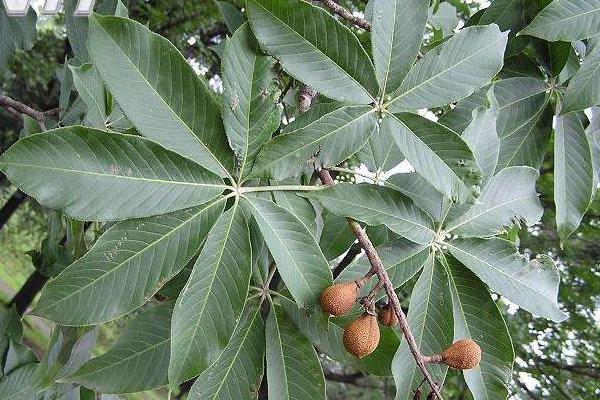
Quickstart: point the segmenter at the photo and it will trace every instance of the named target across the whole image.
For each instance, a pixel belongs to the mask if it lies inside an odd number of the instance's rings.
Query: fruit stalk
[[[370,263],[373,271],[382,283],[391,304],[398,318],[399,324],[411,352],[416,362],[419,369],[428,383],[436,397],[440,400],[443,400],[439,388],[427,370],[423,356],[420,352],[417,344],[409,325],[405,314],[400,306],[400,302],[395,292],[384,265],[371,241],[366,233],[359,223],[351,218],[347,218],[348,223],[365,252]],[[335,184],[328,170],[322,169],[317,172],[323,184],[328,185]]]

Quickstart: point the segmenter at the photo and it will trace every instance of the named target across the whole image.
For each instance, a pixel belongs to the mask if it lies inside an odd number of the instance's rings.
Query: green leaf
[[[307,338],[303,336],[285,314],[280,306],[273,305],[266,322],[266,355],[268,394],[270,399],[311,400],[326,399],[325,380],[318,357],[313,347]]]
[[[36,27],[37,15],[33,7],[29,8],[26,16],[22,17],[8,16],[5,9],[5,2],[0,2],[0,71],[3,75],[8,69],[12,60],[15,51],[21,49],[26,51],[32,48],[36,40],[37,32]]]
[[[587,45],[585,58],[579,70],[570,81],[567,88],[562,109],[559,113],[565,114],[571,111],[580,111],[595,105],[600,104],[600,35],[589,40]]]
[[[316,211],[313,205],[308,199],[298,196],[296,193],[288,191],[273,191],[273,197],[276,203],[277,204],[285,208],[300,219],[300,220],[308,229],[311,234],[316,238],[318,238],[317,233]],[[275,182],[271,181],[271,185],[275,185]],[[285,184],[285,182],[280,182],[281,184]]]
[[[398,347],[399,341],[397,333],[389,328],[380,326],[380,340],[379,345],[373,353],[361,359],[356,358],[346,351],[343,344],[343,331],[352,318],[356,318],[359,315],[340,318],[325,318],[323,314],[298,308],[296,304],[290,300],[280,296],[280,301],[286,313],[303,335],[307,337],[318,350],[344,365],[352,367],[365,372],[379,376],[389,376],[391,372],[390,367],[393,354]]]
[[[458,133],[462,133],[471,122],[473,117],[472,112],[477,108],[484,105],[487,101],[489,88],[490,86],[488,85],[475,92],[471,95],[457,102],[455,107],[451,109],[441,116],[440,117],[437,122],[445,126]]]
[[[429,16],[428,22],[437,30],[441,31],[441,35],[445,36],[452,33],[452,32],[458,25],[459,21],[456,8],[448,2],[444,2],[439,5],[437,10]]]
[[[163,386],[167,383],[167,371],[169,359],[170,331],[170,322],[172,311],[172,303],[164,303],[144,310],[133,320],[129,323],[123,332],[113,345],[104,354],[89,361],[72,375],[68,377],[65,381],[78,383],[102,393],[129,393],[149,390]]]
[[[71,70],[74,84],[79,94],[87,107],[86,116],[84,122],[85,125],[101,129],[105,128],[106,124],[107,114],[106,95],[103,83],[99,74],[92,64],[85,64],[79,67],[69,66]]]
[[[505,322],[498,308],[492,299],[486,287],[474,274],[451,257],[446,257],[449,281],[454,307],[454,340],[469,338],[475,340],[482,349],[482,359],[479,365],[472,369],[463,371],[464,378],[475,400],[505,400],[508,396],[508,386],[511,380],[514,352],[511,338]]]
[[[541,11],[537,15],[533,21],[524,29],[517,34],[535,36],[548,41],[558,41],[560,40],[568,42],[588,38],[600,33],[600,0],[554,0]]]
[[[530,167],[509,167],[501,171],[490,180],[475,204],[470,207],[462,216],[448,223],[446,231],[456,233],[462,236],[477,236],[481,237],[497,235],[511,226],[518,225],[522,222],[527,226],[531,226],[539,221],[544,211],[536,192],[535,184],[540,172]]]
[[[397,145],[404,154],[415,170],[436,189],[447,196],[461,203],[473,197],[479,190],[477,186],[481,181],[481,172],[470,148],[457,134],[444,126],[417,115],[405,113],[391,116],[383,120],[383,125],[389,124]]]
[[[193,160],[221,176],[227,176],[233,165],[233,160],[223,129],[219,109],[209,90],[174,46],[166,40],[135,21],[118,17],[106,17],[95,14],[90,17],[88,49],[94,64],[128,119],[134,124],[141,134],[156,141],[165,147]]]
[[[594,196],[595,187],[591,148],[578,113],[571,113],[556,118],[556,123],[554,143],[554,200],[556,208],[556,223],[562,245],[578,227]]]
[[[490,103],[489,107],[480,107],[473,111],[473,119],[461,136],[472,150],[478,165],[483,173],[484,182],[486,182],[491,178],[495,171],[498,159],[500,143],[496,129],[496,122],[498,115],[498,103],[490,90],[489,97]]]
[[[438,354],[452,344],[453,330],[451,295],[447,275],[442,265],[430,258],[414,287],[411,297],[407,318],[417,345],[421,353],[429,355]],[[422,376],[417,366],[404,337],[393,359],[392,370],[397,391],[396,400],[407,400],[412,399],[416,388],[422,381]],[[440,364],[430,364],[428,369],[434,381],[442,385],[447,371],[447,366]]]
[[[267,244],[283,280],[293,297],[300,306],[309,308],[318,302],[321,294],[324,289],[332,284],[332,275],[327,262],[320,249],[316,240],[301,221],[286,209],[270,201],[258,198],[246,198],[243,204],[253,215]]]
[[[489,7],[485,8],[483,13],[478,23],[480,25],[485,25],[493,23],[497,24],[501,30],[510,30],[513,37],[517,32],[527,25],[530,20],[530,16],[537,12],[539,8],[537,1],[523,0],[493,0]]]
[[[539,79],[524,77],[517,77],[499,81],[494,84],[494,94],[499,104],[499,114],[496,122],[497,132],[500,139],[500,151],[496,173],[507,166],[526,165],[538,169],[541,165],[552,129],[548,124],[552,117],[545,113],[549,98],[547,85]]]
[[[177,299],[173,315],[172,328],[171,360],[169,366],[169,382],[171,387],[175,387],[180,383],[196,376],[211,365],[219,356],[229,341],[236,324],[242,313],[248,292],[252,265],[249,228],[237,201],[214,225],[198,258],[186,285]]]
[[[248,25],[244,24],[232,37],[227,43],[222,60],[223,69],[224,105],[223,119],[228,138],[235,154],[240,177],[243,178],[250,172],[256,156],[265,143],[269,141],[273,132],[278,128],[281,121],[281,111],[277,104],[280,94],[276,81],[275,60],[261,53]]]
[[[417,0],[375,0],[373,4],[372,44],[376,75],[383,94],[395,91],[400,85],[415,61],[424,35],[428,14],[428,3]]]
[[[372,134],[367,142],[356,155],[360,161],[366,165],[372,172],[380,174],[393,168],[399,164],[404,158],[404,156],[395,143],[392,132],[389,130],[390,124],[384,124]]]
[[[411,198],[416,205],[432,217],[434,221],[438,222],[442,220],[450,204],[448,199],[446,198],[420,175],[416,173],[404,173],[393,175],[384,181],[384,185],[398,191]]]
[[[325,208],[339,216],[349,217],[363,222],[369,225],[374,226],[383,224],[396,233],[418,243],[426,243],[432,240],[435,233],[432,219],[418,208],[411,199],[392,189],[372,184],[360,184],[340,183],[321,190],[303,194],[303,196],[319,201]]]
[[[456,239],[447,244],[451,254],[472,271],[494,291],[510,300],[529,312],[557,322],[563,321],[567,317],[559,308],[557,300],[558,288],[560,280],[559,272],[553,261],[546,256],[540,260],[527,261],[524,256],[518,254],[514,244],[506,240],[498,238],[484,239],[473,238],[469,239]]]
[[[373,66],[366,52],[352,32],[323,9],[302,1],[292,0],[247,0],[249,21],[258,40],[264,50],[278,59],[285,71],[297,79],[302,81],[329,98],[361,104],[372,103],[379,90]]]
[[[65,325],[83,325],[98,324],[120,317],[141,306],[169,280],[179,272],[194,255],[223,209],[224,201],[220,199],[205,205],[160,216],[126,221],[114,225],[101,236],[87,254],[68,267],[60,274],[46,285],[37,303],[34,313]]]
[[[325,210],[323,214],[323,227],[319,241],[319,245],[323,253],[327,260],[333,260],[344,253],[354,242],[356,238],[348,225],[347,219]]]
[[[387,107],[391,112],[406,111],[412,111],[424,108],[442,106],[468,96],[476,90],[490,81],[501,69],[508,35],[501,32],[496,25],[465,27],[447,41],[427,53],[410,71],[398,90],[392,94],[387,102]]]
[[[19,368],[25,365],[38,362],[38,359],[34,352],[28,347],[12,339],[8,339],[9,343],[9,346],[5,356],[3,370],[3,374],[7,375]]]
[[[376,250],[382,261],[389,276],[394,288],[399,288],[414,276],[417,272],[421,270],[428,260],[430,251],[430,246],[426,244],[416,244],[405,239],[401,238],[394,238],[387,243],[377,247]],[[345,268],[336,280],[336,282],[344,282],[356,280],[364,276],[371,268],[371,264],[366,256],[362,256]],[[372,280],[361,288],[361,291],[366,297],[375,284]]]
[[[215,1],[216,4],[219,10],[222,15],[229,32],[234,33],[244,22],[244,18],[242,14],[238,8],[234,5],[225,1]]]
[[[186,158],[165,149],[153,142],[140,137],[112,133],[78,126],[52,130],[21,139],[0,157],[0,168],[16,186],[36,199],[40,204],[52,208],[76,219],[96,221],[106,221],[155,215],[202,204],[218,196],[224,189],[222,179]]]
[[[27,364],[9,374],[0,381],[0,398],[4,400],[30,400],[35,397],[43,385],[41,371],[38,362],[33,364]]]
[[[282,134],[274,138],[262,149],[257,158],[251,176],[282,180],[286,178],[299,175],[306,165],[314,165],[320,167],[328,167],[336,165],[345,160],[360,149],[369,138],[376,128],[377,120],[375,113],[370,106],[345,106],[332,110],[330,105],[314,108],[286,127]]]
[[[188,395],[188,400],[244,400],[256,399],[263,372],[265,341],[264,325],[260,313],[260,305],[255,301],[254,303],[248,303],[242,316],[236,327],[231,340],[217,361],[208,368],[197,378]]]

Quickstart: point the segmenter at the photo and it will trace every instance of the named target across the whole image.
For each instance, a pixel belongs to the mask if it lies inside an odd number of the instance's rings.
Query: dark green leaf
[[[251,170],[256,156],[265,143],[269,141],[273,132],[278,128],[281,121],[281,111],[277,104],[280,95],[280,91],[276,84],[275,60],[261,53],[248,25],[244,24],[232,37],[228,42],[223,57],[224,114],[223,118],[229,142],[236,156],[236,167],[239,171],[240,178],[244,178]]]
[[[179,296],[173,314],[172,331],[171,358],[169,366],[169,383],[174,388],[180,383],[196,376],[211,365],[219,356],[229,341],[238,320],[243,310],[248,291],[252,265],[251,247],[248,225],[237,201],[214,225],[198,258],[186,285]]]
[[[323,9],[303,1],[291,0],[247,0],[249,21],[258,40],[265,51],[277,58],[287,72],[329,98],[361,104],[372,103],[379,90],[373,66],[367,54],[351,31]]]
[[[311,400],[326,399],[324,375],[315,350],[307,338],[303,336],[285,314],[280,306],[274,305],[271,309],[266,324],[266,354],[268,393],[270,399]]]
[[[372,43],[376,74],[380,85],[382,94],[394,92],[400,85],[415,61],[424,35],[428,12],[428,2],[417,0],[374,0],[373,5]]]
[[[167,371],[169,359],[170,331],[170,322],[172,311],[172,303],[165,303],[143,311],[133,320],[127,326],[121,335],[110,349],[102,355],[91,360],[86,363],[72,375],[68,377],[67,381],[76,382],[103,393],[128,393],[148,390],[162,386],[167,383]]]
[[[89,128],[75,126],[48,131],[21,139],[0,157],[0,169],[22,190],[37,199],[41,204],[78,219],[98,221],[106,221],[160,214],[201,204],[214,198],[224,190],[223,182],[214,174],[185,158],[141,137],[110,133]]]
[[[243,203],[254,217],[277,265],[278,270],[285,284],[296,301],[300,306],[309,308],[318,302],[319,297],[324,289],[332,284],[332,276],[329,266],[316,241],[303,223],[295,216],[284,208],[270,201],[258,198],[245,198]]]
[[[85,256],[79,259],[46,285],[36,306],[34,313],[64,324],[79,325],[99,324],[119,317],[141,306],[166,282],[179,272],[194,255],[223,209],[224,201],[219,200],[205,205],[160,216],[126,221],[116,224],[103,234]]]
[[[433,221],[414,204],[412,200],[401,193],[392,189],[381,186],[369,184],[358,184],[340,183],[325,189],[307,193],[303,196],[319,201],[326,209],[338,215],[348,217],[361,221],[371,226],[384,225],[396,233],[418,243],[426,243],[430,241],[435,233],[433,227]]]
[[[600,36],[589,40],[586,50],[586,56],[579,71],[574,76],[569,83],[565,96],[561,114],[565,114],[571,111],[579,111],[600,103]]]
[[[263,372],[265,341],[264,324],[261,317],[259,304],[255,302],[247,304],[244,312],[236,327],[231,340],[217,361],[208,368],[197,378],[188,395],[188,400],[245,400],[256,399]]]

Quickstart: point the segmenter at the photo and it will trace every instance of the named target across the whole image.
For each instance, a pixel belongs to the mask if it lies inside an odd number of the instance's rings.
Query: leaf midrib
[[[194,182],[175,181],[171,180],[157,179],[153,179],[141,177],[129,176],[114,174],[70,169],[32,164],[9,162],[0,162],[0,165],[39,169],[47,170],[73,174],[97,176],[138,181],[147,182],[166,184],[188,186],[210,187],[226,189],[227,185],[217,184],[210,184]]]
[[[149,248],[153,247],[164,239],[170,237],[175,232],[179,231],[184,226],[207,210],[225,199],[225,197],[221,197],[204,207],[177,226],[165,235],[161,236],[149,244],[143,250],[132,255],[120,263],[91,282],[83,286],[66,296],[62,297],[57,301],[49,306],[47,304],[45,307],[36,309],[38,312],[56,307],[58,304],[62,304],[65,300],[69,299],[94,284],[121,268],[132,259],[139,256],[139,254],[146,252]],[[94,250],[98,243],[97,241],[87,253],[91,253]],[[69,266],[68,268],[76,264],[79,260]],[[61,272],[55,279],[61,276]]]
[[[405,96],[419,88],[427,84],[431,81],[437,78],[441,75],[446,74],[447,72],[456,68],[475,57],[491,48],[496,44],[496,39],[491,44],[482,48],[471,55],[463,59],[457,63],[452,65],[451,68],[448,68],[429,78],[391,100],[388,103],[384,104],[384,108],[387,108],[394,103]]]

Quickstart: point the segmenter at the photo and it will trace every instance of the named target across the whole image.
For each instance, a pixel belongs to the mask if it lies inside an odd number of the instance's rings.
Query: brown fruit
[[[385,326],[392,327],[396,326],[399,321],[397,316],[393,308],[388,305],[386,305],[379,311],[378,315],[378,319],[381,324]]]
[[[480,346],[474,341],[470,339],[460,339],[447,349],[441,353],[442,362],[451,367],[457,369],[471,369],[476,367],[481,360],[481,355],[482,355]]]
[[[353,281],[339,284],[335,284],[326,288],[321,295],[321,306],[324,311],[335,316],[339,316],[348,313],[352,308],[357,299],[359,286]]]
[[[371,354],[378,346],[380,338],[380,332],[376,316],[365,313],[357,319],[349,324],[344,331],[343,336],[343,342],[347,351],[359,359]]]

